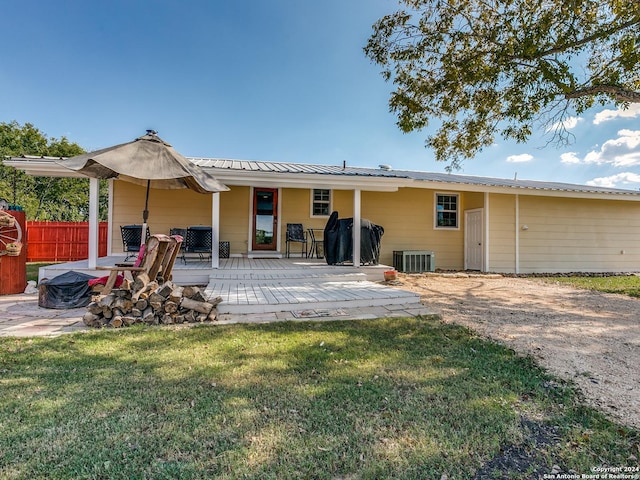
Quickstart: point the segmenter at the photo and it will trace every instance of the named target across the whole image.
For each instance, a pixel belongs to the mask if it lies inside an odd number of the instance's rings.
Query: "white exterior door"
[[[465,211],[465,270],[483,270],[483,209],[474,209]]]

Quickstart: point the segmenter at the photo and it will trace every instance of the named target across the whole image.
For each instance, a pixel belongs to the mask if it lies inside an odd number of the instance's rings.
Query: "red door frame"
[[[274,251],[277,249],[278,239],[278,188],[262,188],[255,187],[253,191],[253,209],[252,246],[252,250],[261,250]],[[273,202],[273,223],[272,227],[273,235],[270,243],[256,243],[257,235],[257,225],[258,203],[258,195],[262,192],[267,192],[272,194]]]

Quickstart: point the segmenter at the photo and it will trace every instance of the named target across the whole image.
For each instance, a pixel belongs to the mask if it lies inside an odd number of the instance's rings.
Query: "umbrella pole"
[[[148,215],[149,213],[148,208],[148,204],[150,185],[151,180],[147,179],[147,184],[145,200],[145,206],[143,212],[143,223],[141,235],[141,246],[146,244],[146,235],[148,226],[147,221],[148,223]]]

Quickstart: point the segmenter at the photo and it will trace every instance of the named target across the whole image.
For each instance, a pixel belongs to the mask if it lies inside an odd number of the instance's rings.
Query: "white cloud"
[[[554,131],[560,129],[569,130],[574,128],[584,119],[577,117],[569,117],[560,122],[556,122],[547,128],[547,132]]]
[[[534,157],[532,155],[528,154],[521,154],[517,155],[512,155],[507,157],[506,161],[510,163],[522,163],[531,161]]]
[[[587,153],[583,159],[580,159],[574,151],[560,155],[562,163],[571,164],[577,164],[581,163],[602,165],[607,164],[619,168],[640,165],[640,130],[630,130],[626,129],[618,131],[618,137],[608,140],[602,144],[598,150],[593,150]]]
[[[596,178],[590,181],[586,182],[587,185],[605,187],[610,188],[614,188],[621,184],[623,185],[636,184],[640,184],[640,175],[635,173],[629,172],[625,172],[614,175],[608,177],[604,177]]]
[[[634,118],[640,115],[640,104],[636,103],[633,103],[626,109],[619,108],[615,110],[606,109],[596,114],[594,118],[593,123],[597,125],[598,124],[618,118]]]
[[[568,164],[578,164],[582,162],[575,152],[568,152],[560,155],[561,161],[561,163]]]

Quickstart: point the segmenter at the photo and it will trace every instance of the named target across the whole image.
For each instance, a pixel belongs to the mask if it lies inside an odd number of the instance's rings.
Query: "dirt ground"
[[[581,389],[589,403],[615,420],[640,429],[640,300],[617,294],[605,294],[532,279],[484,275],[451,274],[434,276],[417,274],[409,275],[400,274],[396,286],[420,293],[423,303],[442,312],[444,321],[464,325],[523,354],[530,354],[539,364],[558,376],[572,381]]]

